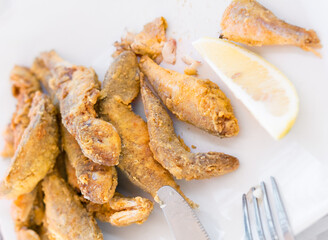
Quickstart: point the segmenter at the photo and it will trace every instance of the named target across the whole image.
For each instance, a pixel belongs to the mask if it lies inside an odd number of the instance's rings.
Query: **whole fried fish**
[[[12,92],[13,96],[17,99],[16,109],[12,117],[11,122],[8,126],[4,134],[5,136],[5,146],[1,156],[8,157],[13,157],[15,151],[18,146],[22,136],[30,121],[28,114],[31,107],[32,102],[35,92],[41,90],[40,85],[38,81],[34,75],[28,68],[20,66],[15,66],[12,70],[10,76],[10,80],[12,84]]]
[[[31,192],[35,188],[39,181],[43,179],[46,175],[53,167],[59,153],[58,140],[59,140],[58,125],[56,117],[57,110],[52,104],[47,96],[38,92],[34,96],[30,111],[28,116],[30,120],[29,124],[25,130],[14,156],[9,171],[0,185],[0,196],[8,198],[16,198],[20,195]]]
[[[40,58],[52,74],[54,76],[48,85],[56,92],[56,96],[59,102],[60,110],[63,124],[68,131],[74,136],[83,151],[84,155],[96,163],[109,166],[117,165],[121,148],[121,143],[120,138],[114,127],[109,123],[98,118],[94,109],[94,105],[99,97],[99,90],[100,84],[93,69],[80,66],[73,65],[65,61],[53,51],[41,53]],[[43,72],[43,75],[48,74]]]
[[[321,48],[320,40],[314,30],[309,30],[293,25],[289,24],[278,18],[270,11],[256,1],[254,0],[233,0],[225,11],[221,21],[222,34],[221,37],[238,42],[253,46],[272,45],[292,45],[297,46],[306,51],[311,51],[318,55],[320,55],[312,48]]]
[[[114,195],[117,184],[117,173],[115,167],[106,166],[95,163],[83,155],[80,147],[72,135],[68,132],[64,126],[61,127],[63,149],[64,149],[67,155],[67,159],[74,168],[78,187],[81,191],[82,195],[87,199],[95,203],[102,204],[108,202]]]
[[[131,197],[125,197],[121,194],[115,192],[115,196],[107,202],[103,204],[99,204],[92,202],[88,200],[83,197],[80,198],[81,202],[84,203],[88,211],[94,215],[95,217],[104,222],[107,222],[114,226],[127,226],[134,223],[141,224],[146,221],[148,217],[152,211],[153,207],[153,203],[149,200],[145,198],[139,197],[129,198]],[[68,182],[75,190],[77,193],[81,193],[81,191],[76,174],[76,171],[69,161],[66,162],[66,167]]]
[[[141,71],[146,75],[152,86],[168,109],[174,113],[179,119],[190,123],[214,135],[222,137],[231,137],[237,135],[239,131],[238,122],[234,115],[232,107],[229,100],[216,84],[208,80],[204,80],[163,68],[157,64],[147,56],[143,56],[139,63]]]
[[[201,179],[213,177],[225,174],[233,171],[237,169],[239,165],[238,159],[232,156],[222,153],[217,152],[199,153],[192,153],[186,150],[174,131],[173,122],[158,98],[153,94],[143,80],[141,83],[141,91],[145,112],[147,119],[147,123],[150,139],[150,147],[156,160],[174,176],[178,179],[192,180],[193,179]]]

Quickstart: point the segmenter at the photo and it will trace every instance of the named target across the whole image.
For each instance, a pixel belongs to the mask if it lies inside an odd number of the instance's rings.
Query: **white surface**
[[[213,240],[222,237],[228,240],[242,239],[243,233],[241,202],[241,195],[251,187],[271,175],[275,176],[280,187],[295,232],[299,232],[328,212],[327,174],[328,138],[328,117],[327,104],[328,100],[327,57],[328,34],[326,25],[328,21],[327,1],[315,1],[299,0],[277,1],[263,0],[259,1],[279,16],[292,23],[316,30],[323,43],[322,59],[294,47],[273,47],[249,48],[264,57],[284,72],[294,84],[300,97],[300,110],[298,118],[290,133],[280,141],[273,140],[260,126],[240,102],[236,100],[221,81],[205,63],[201,68],[200,76],[216,82],[230,98],[240,125],[240,135],[230,139],[219,139],[174,118],[176,131],[185,141],[187,145],[197,145],[197,151],[221,151],[237,156],[240,160],[241,165],[238,171],[222,177],[208,180],[187,182],[179,181],[183,191],[200,206],[197,213]],[[49,1],[42,0],[16,1],[0,0],[0,104],[1,108],[0,125],[3,130],[14,110],[15,102],[10,92],[9,73],[14,64],[30,65],[37,54],[45,50],[54,49],[65,58],[73,63],[93,66],[101,80],[110,62],[113,42],[119,39],[126,28],[133,31],[139,31],[144,24],[161,15],[168,20],[168,35],[177,39],[178,45],[178,63],[170,68],[183,71],[181,56],[188,54],[202,61],[191,45],[192,41],[204,36],[218,37],[220,31],[219,22],[225,7],[229,4],[230,0],[204,1],[179,0],[161,1],[144,0],[134,1],[107,1],[65,0]],[[143,239],[172,239],[160,208],[157,206],[148,221],[142,225],[119,228],[112,227],[108,224],[101,224],[106,239]],[[10,217],[10,201],[0,200],[0,226],[6,240],[14,239],[13,224]],[[121,178],[120,189],[132,196],[142,192]],[[0,176],[4,175],[10,161],[1,159]],[[135,105],[135,111],[144,117],[140,96]]]

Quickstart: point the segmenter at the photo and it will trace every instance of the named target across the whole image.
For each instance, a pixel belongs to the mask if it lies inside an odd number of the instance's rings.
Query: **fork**
[[[255,223],[257,235],[260,240],[265,240],[266,236],[261,219],[265,218],[269,232],[270,238],[273,240],[277,240],[279,239],[275,221],[272,212],[272,207],[271,207],[267,191],[266,184],[262,181],[258,188],[252,187],[250,191],[251,195],[250,199],[248,199],[246,194],[243,194],[242,199],[243,210],[244,218],[245,234],[247,240],[253,240],[253,236],[249,210],[248,205],[248,201],[253,204],[254,212]],[[279,225],[282,233],[283,239],[288,240],[293,240],[295,239],[293,234],[291,228],[279,191],[277,184],[275,179],[271,175],[270,179],[271,181],[274,204],[276,210],[276,214]]]

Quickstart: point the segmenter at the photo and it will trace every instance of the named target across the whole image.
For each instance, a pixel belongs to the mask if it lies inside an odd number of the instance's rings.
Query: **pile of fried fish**
[[[145,25],[143,30],[137,34],[129,34],[119,42],[115,43],[117,50],[113,55],[115,59],[108,70],[101,85],[93,69],[72,64],[64,60],[54,51],[41,53],[35,60],[31,68],[15,66],[11,73],[12,92],[17,101],[16,110],[5,133],[6,144],[2,155],[13,159],[7,174],[0,184],[0,197],[13,199],[12,214],[18,239],[103,239],[103,235],[97,225],[96,218],[116,226],[126,226],[134,223],[141,224],[147,219],[153,208],[153,202],[143,197],[127,197],[115,191],[118,184],[117,169],[126,175],[131,182],[151,195],[158,202],[157,192],[160,187],[168,185],[176,189],[192,207],[197,206],[182,193],[174,178],[188,180],[214,177],[234,171],[239,167],[238,158],[219,152],[193,153],[176,134],[171,118],[166,108],[181,120],[192,124],[209,133],[222,138],[236,136],[239,131],[238,123],[229,100],[215,83],[163,68],[158,64],[167,57],[172,63],[175,56],[168,56],[163,52],[170,52],[171,41],[166,38],[167,21],[162,16]],[[147,122],[133,112],[131,104],[137,96],[140,90]],[[224,21],[230,21],[229,14],[236,19],[230,12],[244,3],[253,4],[254,1],[234,1],[225,14]],[[231,36],[224,27],[224,37]]]

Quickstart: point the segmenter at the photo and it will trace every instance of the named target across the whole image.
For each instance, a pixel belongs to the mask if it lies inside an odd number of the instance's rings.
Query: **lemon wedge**
[[[241,100],[258,121],[274,139],[281,139],[290,130],[294,123],[299,110],[299,101],[297,93],[293,85],[284,74],[283,74],[274,66],[258,55],[229,41],[216,38],[202,38],[192,43],[196,49],[230,89],[237,98]]]

